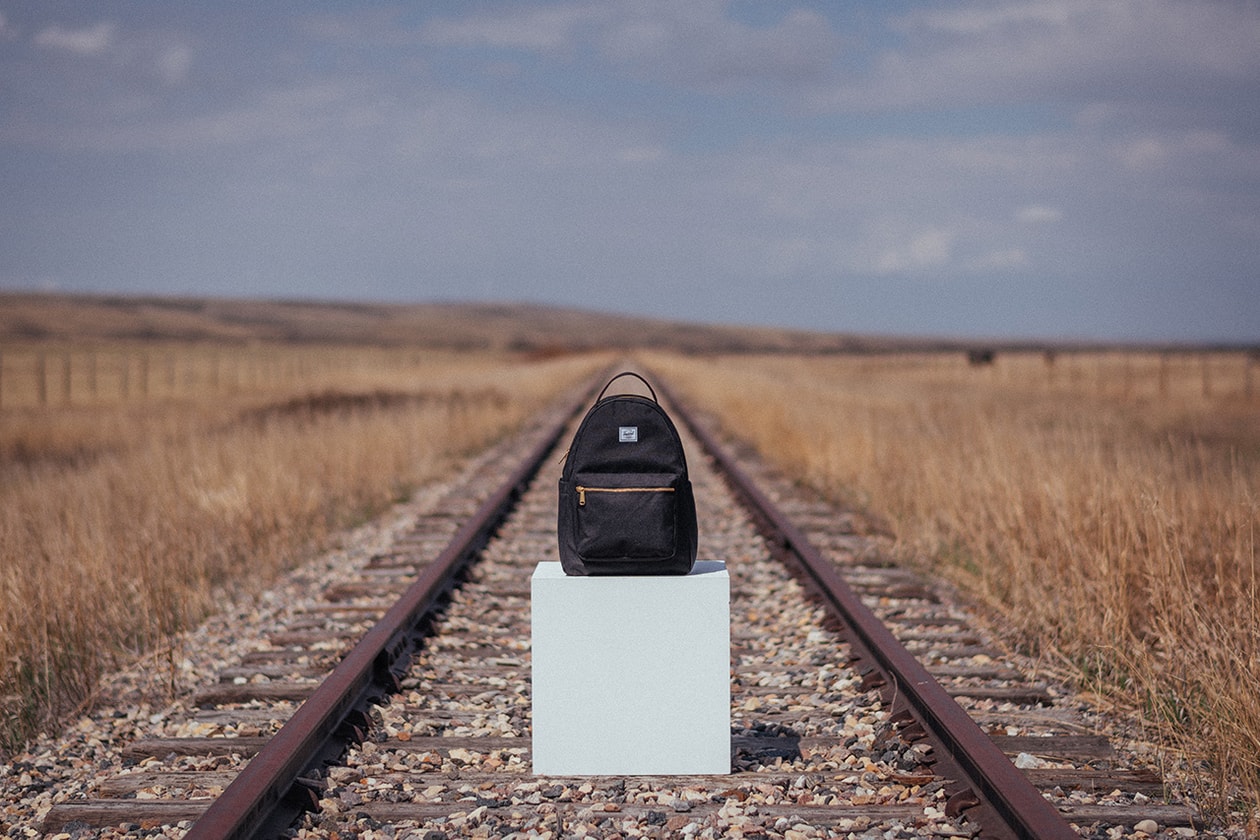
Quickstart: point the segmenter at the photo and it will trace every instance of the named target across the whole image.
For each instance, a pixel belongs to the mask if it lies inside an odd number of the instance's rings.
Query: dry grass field
[[[178,345],[92,343],[8,346],[0,421],[0,754],[81,707],[104,672],[143,654],[152,654],[230,598],[248,598],[339,529],[372,516],[424,483],[445,477],[457,458],[502,436],[567,387],[584,380],[607,359],[574,356],[545,360],[489,350],[458,353],[443,350],[276,344]]]
[[[360,521],[450,469],[454,459],[506,433],[546,400],[609,361],[596,348],[682,350],[644,354],[650,365],[798,479],[890,523],[901,559],[947,576],[992,612],[994,625],[1008,640],[1143,726],[1171,760],[1206,769],[1200,802],[1260,812],[1260,606],[1256,543],[1260,522],[1260,357],[1238,352],[1013,352],[1001,347],[991,364],[969,364],[961,346],[902,345],[851,337],[728,328],[696,329],[668,323],[511,307],[408,307],[0,296],[0,753],[80,707],[102,673],[141,654],[151,654],[229,597],[247,597],[338,528]]]
[[[1005,638],[1144,725],[1172,756],[1211,770],[1199,797],[1216,808],[1260,806],[1260,583],[1257,569],[1260,499],[1260,361],[1243,354],[999,355],[991,365],[969,365],[963,356],[655,358],[653,364],[789,473],[837,498],[854,503],[891,522],[901,559],[944,574],[991,609]]]

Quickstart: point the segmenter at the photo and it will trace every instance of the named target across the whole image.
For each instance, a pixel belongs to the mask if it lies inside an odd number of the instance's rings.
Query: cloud
[[[1063,218],[1063,212],[1059,208],[1042,205],[1029,205],[1018,208],[1015,215],[1017,220],[1022,224],[1033,225],[1057,222]]]
[[[365,88],[350,81],[297,83],[292,85],[259,87],[236,100],[217,106],[202,105],[188,113],[161,108],[158,98],[137,91],[95,104],[91,114],[76,113],[74,122],[58,125],[49,123],[16,136],[25,143],[65,150],[90,150],[108,153],[141,153],[158,151],[192,157],[213,150],[229,149],[291,163],[297,149],[299,158],[343,146],[357,127],[382,119],[376,104]],[[169,71],[174,75],[187,69],[182,56]],[[247,165],[248,157],[239,162]]]
[[[87,28],[71,29],[55,24],[46,27],[35,35],[34,41],[38,46],[48,47],[86,56],[95,56],[103,54],[114,45],[117,28],[115,24],[108,22],[101,22]]]
[[[1006,271],[1025,268],[1030,262],[1028,255],[1024,249],[1016,247],[992,251],[968,262],[966,267],[970,270],[983,272],[994,271]]]
[[[1190,129],[1180,131],[1170,130],[1126,133],[1100,144],[1100,153],[1128,176],[1152,182],[1158,175],[1174,184],[1184,184],[1201,178],[1205,172],[1214,171],[1217,179],[1255,184],[1260,181],[1260,138],[1252,137],[1233,138],[1223,131]]]
[[[920,12],[918,18],[920,24],[932,29],[968,36],[982,35],[991,32],[1007,32],[1033,26],[1064,26],[1070,24],[1073,13],[1073,6],[1077,4],[1040,0],[1034,3],[978,4],[946,10],[932,10]]]
[[[829,74],[840,42],[829,21],[813,10],[791,9],[782,18],[770,26],[752,26],[733,19],[726,14],[727,4],[718,2],[661,3],[625,6],[626,15],[611,22],[599,39],[607,56],[638,74],[709,91],[734,90],[748,84],[788,85],[815,81]]]
[[[932,227],[914,233],[905,241],[884,249],[879,255],[873,266],[873,272],[882,275],[921,271],[927,269],[940,268],[950,263],[956,234],[941,228]]]
[[[599,4],[580,3],[569,6],[511,6],[501,13],[462,16],[458,18],[440,18],[425,24],[422,37],[427,44],[442,46],[486,47],[513,49],[549,54],[566,53],[575,47],[580,30],[591,25],[597,25],[609,18],[609,11]]]
[[[193,50],[184,43],[170,43],[160,49],[157,54],[155,64],[159,76],[168,84],[172,85],[181,82],[186,78],[193,61]]]
[[[454,17],[439,17],[424,23],[422,40],[430,45],[443,46],[505,48],[540,53],[568,52],[577,45],[579,31],[605,23],[613,13],[600,4],[575,3],[561,6],[514,4],[493,13],[471,14]]]
[[[1028,0],[1023,2],[983,0],[943,8],[924,4],[891,19],[890,28],[898,35],[896,43],[877,54],[866,72],[838,79],[816,95],[816,104],[827,109],[889,110],[910,107],[952,108],[1030,102],[1084,107],[1104,103],[1141,103],[1145,116],[1181,114],[1180,123],[1189,124],[1206,96],[1233,100],[1260,75],[1260,19],[1242,3],[1188,3],[1181,0]]]
[[[269,87],[256,90],[245,100],[225,109],[206,112],[190,119],[167,122],[154,136],[154,140],[166,148],[217,146],[248,147],[260,143],[294,144],[290,148],[335,148],[358,125],[370,124],[378,110],[361,85],[349,80],[303,83],[291,86]]]
[[[624,162],[633,164],[654,163],[665,158],[667,153],[663,147],[659,145],[627,146],[618,153],[618,157]]]
[[[46,77],[45,84],[65,84],[71,90],[99,89],[91,98],[97,106],[113,98],[135,98],[137,92],[155,80],[168,87],[184,82],[194,61],[194,52],[187,39],[177,32],[136,25],[121,26],[113,21],[102,21],[86,26],[71,28],[55,22],[40,28],[31,39],[31,43],[45,52],[95,61],[42,61],[41,75]]]
[[[728,4],[719,0],[692,0],[686,4],[656,0],[632,4],[585,3],[536,6],[508,6],[497,13],[438,19],[424,25],[423,40],[435,46],[482,47],[519,50],[555,58],[568,58],[592,46],[609,62],[634,76],[706,91],[729,91],[754,83],[790,84],[825,77],[837,52],[839,40],[827,18],[808,9],[790,9],[772,26],[751,26],[728,16]]]

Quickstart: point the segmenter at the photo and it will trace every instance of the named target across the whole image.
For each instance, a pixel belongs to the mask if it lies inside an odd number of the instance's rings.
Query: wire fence
[[[90,348],[0,347],[0,410],[102,405],[284,390],[319,390],[351,379],[402,374],[419,366],[425,351],[409,348],[251,346],[210,348],[178,346],[164,347],[127,346]],[[884,369],[914,369],[940,382],[973,380],[979,375],[1012,385],[1059,392],[1136,399],[1151,398],[1260,399],[1260,353],[1254,351],[1104,352],[1044,352],[897,354],[864,357],[861,364],[876,376]]]
[[[283,390],[319,390],[364,374],[382,375],[416,368],[422,357],[421,351],[352,347],[290,348],[286,347],[200,348],[177,347],[161,348],[114,347],[81,349],[62,348],[0,347],[0,410],[106,405]]]

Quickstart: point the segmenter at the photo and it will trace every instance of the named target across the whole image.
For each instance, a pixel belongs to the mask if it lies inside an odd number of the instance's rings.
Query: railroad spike
[[[863,673],[862,678],[861,687],[863,691],[867,691],[885,686],[887,681],[883,674],[877,669],[871,668]]]
[[[927,737],[927,732],[919,721],[915,720],[897,727],[897,732],[900,738],[907,742],[912,742],[921,740]]]
[[[979,805],[980,800],[972,789],[968,787],[953,794],[946,801],[945,814],[950,817],[959,817],[964,811]]]
[[[915,720],[913,713],[909,708],[902,706],[898,706],[889,717],[887,722],[895,726],[905,724]]]
[[[285,804],[294,809],[307,812],[317,812],[319,808],[319,800],[324,788],[320,784],[317,788],[310,780],[299,777],[288,790],[283,798]]]
[[[373,723],[369,714],[363,709],[355,708],[346,713],[345,722],[364,730],[369,729]]]
[[[345,721],[336,729],[337,738],[356,745],[361,744],[366,740],[366,730],[347,721]]]

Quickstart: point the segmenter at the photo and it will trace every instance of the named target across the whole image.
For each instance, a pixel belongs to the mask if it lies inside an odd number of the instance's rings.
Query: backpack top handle
[[[630,371],[624,371],[612,377],[604,387],[597,398],[596,402],[604,398],[605,393],[614,381],[625,376],[631,376],[640,380],[647,388],[651,395],[653,402],[660,404],[657,398],[653,388],[640,374]]]

